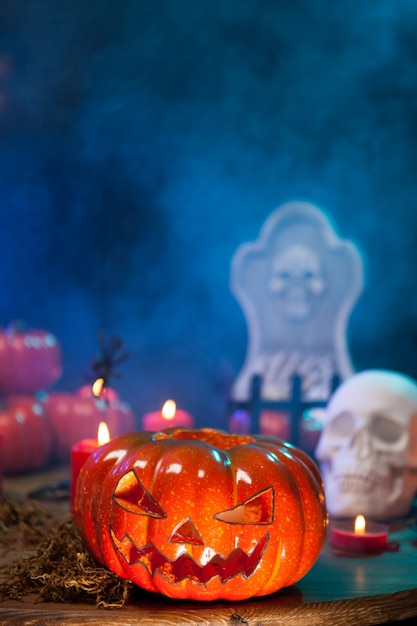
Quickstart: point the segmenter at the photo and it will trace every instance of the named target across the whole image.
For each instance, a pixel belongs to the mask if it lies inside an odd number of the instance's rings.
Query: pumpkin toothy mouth
[[[127,533],[120,541],[112,530],[111,535],[115,546],[129,565],[142,564],[153,577],[156,571],[172,583],[177,583],[187,578],[198,584],[204,585],[217,575],[223,584],[240,573],[244,578],[250,577],[257,567],[265,550],[269,537],[269,533],[265,534],[250,553],[246,553],[240,548],[234,548],[227,557],[216,554],[206,565],[200,565],[188,554],[182,554],[174,560],[170,560],[165,556],[151,543],[139,548],[135,544]]]

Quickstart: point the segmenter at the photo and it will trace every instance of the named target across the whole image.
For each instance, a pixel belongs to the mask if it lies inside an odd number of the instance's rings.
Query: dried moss
[[[7,547],[11,544],[14,549],[37,545],[45,532],[53,521],[52,514],[41,508],[36,502],[31,500],[20,502],[16,500],[4,499],[0,499],[0,548]]]
[[[0,569],[0,601],[11,599],[21,599],[29,595],[36,594],[38,602],[94,602],[97,607],[110,608],[120,608],[132,597],[134,585],[97,565],[86,550],[72,518],[68,516],[56,522],[35,503],[25,505],[3,501],[0,507],[0,541],[8,541],[8,550],[13,549],[13,542],[26,543],[37,543],[36,553],[22,559],[18,562]],[[13,534],[13,529],[19,530]]]

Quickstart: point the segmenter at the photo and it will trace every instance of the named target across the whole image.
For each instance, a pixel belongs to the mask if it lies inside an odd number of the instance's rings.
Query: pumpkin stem
[[[231,434],[210,428],[195,429],[178,428],[172,427],[155,434],[154,439],[160,439],[169,438],[188,441],[195,440],[211,445],[221,450],[227,450],[237,446],[249,444],[255,441],[254,437],[249,435]]]

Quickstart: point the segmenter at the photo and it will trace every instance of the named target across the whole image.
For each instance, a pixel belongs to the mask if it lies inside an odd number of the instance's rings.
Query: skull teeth
[[[389,490],[390,487],[387,481],[387,477],[378,475],[372,471],[371,473],[365,476],[357,474],[347,474],[335,476],[335,479],[338,483],[340,491],[345,492],[363,492],[370,493],[377,489]]]

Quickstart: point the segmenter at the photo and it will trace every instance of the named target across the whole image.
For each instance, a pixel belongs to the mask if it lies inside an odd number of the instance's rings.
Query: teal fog
[[[53,389],[75,389],[88,379],[100,329],[120,335],[130,355],[114,384],[139,417],[171,397],[195,415],[198,425],[225,426],[227,389],[242,365],[248,340],[245,318],[229,287],[231,260],[240,243],[256,239],[265,220],[277,206],[294,199],[312,202],[326,211],[340,236],[354,241],[364,256],[366,286],[349,320],[348,341],[354,368],[385,367],[417,377],[416,213],[417,209],[417,3],[413,0],[338,0],[156,0],[96,0],[1,0],[0,13],[0,326],[22,318],[30,327],[50,329],[63,347],[64,373]]]

